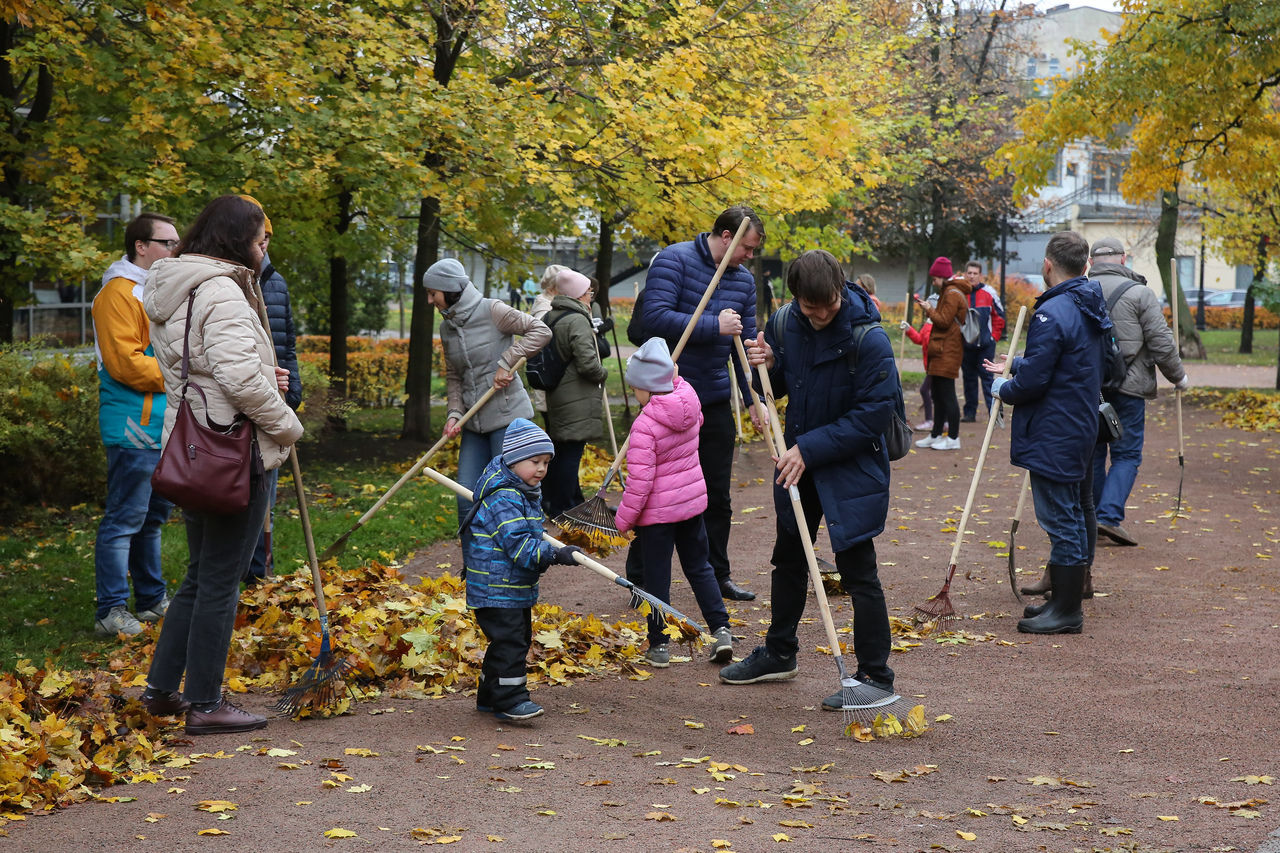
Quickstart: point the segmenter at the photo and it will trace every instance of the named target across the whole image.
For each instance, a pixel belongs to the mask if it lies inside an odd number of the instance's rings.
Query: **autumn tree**
[[[1280,6],[1273,3],[1234,3],[1229,0],[1150,0],[1128,3],[1122,28],[1102,46],[1076,45],[1085,66],[1079,75],[1061,86],[1048,103],[1031,105],[1020,121],[1023,139],[1007,151],[1020,191],[1043,186],[1054,153],[1068,141],[1090,137],[1131,154],[1120,189],[1131,202],[1161,198],[1164,222],[1175,222],[1179,187],[1210,182],[1220,186],[1253,181],[1258,174],[1275,172],[1276,162],[1257,141],[1275,137],[1280,125],[1271,94],[1280,83],[1280,43],[1273,37],[1280,23]],[[1170,269],[1172,242],[1165,225],[1156,258],[1170,303],[1178,312],[1182,348],[1204,354],[1182,291],[1175,292]]]

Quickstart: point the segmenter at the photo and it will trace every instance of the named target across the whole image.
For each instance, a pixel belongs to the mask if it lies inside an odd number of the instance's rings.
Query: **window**
[[[1035,78],[1037,74],[1037,57],[1033,55],[1027,56],[1026,75],[1029,78]]]
[[[1061,75],[1061,67],[1059,59],[1056,56],[1049,59],[1049,76],[1053,77],[1057,77]]]
[[[1090,173],[1090,189],[1095,193],[1103,194],[1118,193],[1120,183],[1124,173],[1127,162],[1127,156],[1122,154],[1096,152],[1091,156]]]

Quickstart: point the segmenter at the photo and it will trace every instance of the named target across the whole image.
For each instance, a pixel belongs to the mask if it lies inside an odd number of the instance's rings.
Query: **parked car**
[[[1233,289],[1206,293],[1204,303],[1206,307],[1243,307],[1246,301],[1247,289]]]

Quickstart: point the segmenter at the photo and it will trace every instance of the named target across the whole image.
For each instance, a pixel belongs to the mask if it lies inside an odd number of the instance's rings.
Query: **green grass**
[[[1239,353],[1241,330],[1227,330],[1207,329],[1199,334],[1205,347],[1208,362],[1213,364],[1238,365],[1276,366],[1280,344],[1280,334],[1275,330],[1254,330],[1253,336],[1252,353],[1248,354]]]
[[[99,638],[92,633],[95,607],[94,542],[102,506],[82,505],[66,509],[33,508],[24,519],[0,526],[0,597],[7,611],[0,625],[0,671],[11,671],[22,657],[41,665],[46,659],[63,668],[84,668],[86,655],[108,652],[119,646],[116,638]],[[403,414],[397,409],[356,411],[349,419],[349,431],[300,448],[316,547],[320,552],[340,536],[414,460],[414,452],[396,442]],[[351,538],[338,563],[347,567],[371,558],[384,562],[403,561],[415,550],[453,534],[456,523],[453,494],[422,479],[406,484],[380,513]],[[277,573],[309,572],[292,477],[282,472],[277,509],[274,552]],[[162,532],[162,565],[172,593],[184,574],[188,552],[180,513],[175,513]],[[328,461],[329,452],[340,446],[348,457],[356,444],[371,451],[363,458]]]

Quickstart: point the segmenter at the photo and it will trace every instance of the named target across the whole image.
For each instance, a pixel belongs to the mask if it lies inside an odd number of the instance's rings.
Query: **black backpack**
[[[635,299],[627,332],[627,338],[634,346],[642,346],[651,336],[647,334],[642,318],[644,307],[644,298],[648,288],[640,291]]]
[[[895,387],[895,409],[889,427],[884,434],[885,446],[891,461],[899,460],[907,455],[912,445],[913,430],[906,420],[904,399],[899,374],[894,370]],[[846,356],[850,377],[855,375],[862,342],[867,332],[874,328],[884,329],[878,322],[868,322],[852,326],[853,342]],[[792,303],[788,302],[777,311],[779,327],[788,320]],[[780,334],[777,351],[780,355],[783,349]]]
[[[552,338],[544,347],[526,361],[526,377],[530,386],[535,389],[545,391],[554,390],[562,380],[567,368],[567,363],[560,355],[554,336],[554,326],[571,312],[563,309],[555,318],[546,323],[553,333]]]
[[[1125,379],[1129,366],[1122,353],[1114,333],[1114,320],[1112,329],[1104,334],[1102,342],[1104,359],[1103,364],[1103,379],[1101,388],[1104,398],[1113,401]],[[1120,297],[1128,290],[1139,283],[1134,281],[1128,281],[1118,287],[1106,301],[1106,307],[1109,318]]]

